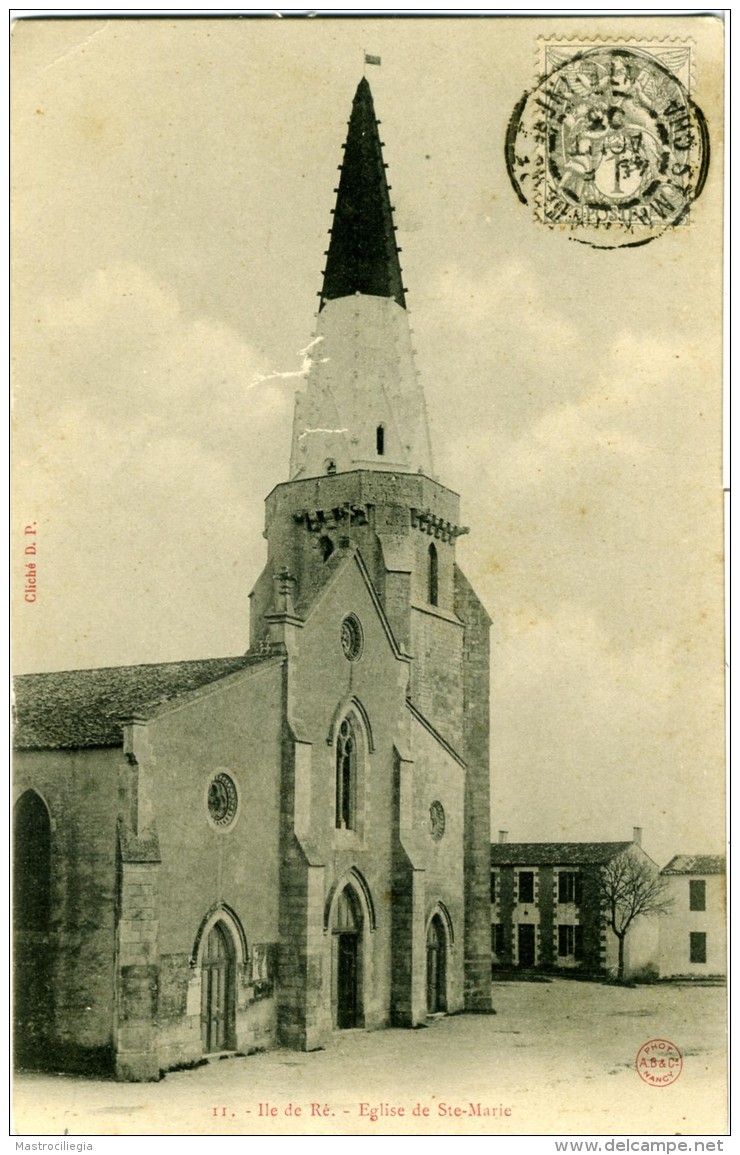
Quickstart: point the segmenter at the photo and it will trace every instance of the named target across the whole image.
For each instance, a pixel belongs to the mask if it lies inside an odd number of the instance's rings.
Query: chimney
[[[633,829],[633,835],[632,840],[636,845],[641,846],[642,844],[642,828],[635,826]]]
[[[499,830],[498,835],[498,840],[500,844],[505,844],[508,840],[508,830]]]

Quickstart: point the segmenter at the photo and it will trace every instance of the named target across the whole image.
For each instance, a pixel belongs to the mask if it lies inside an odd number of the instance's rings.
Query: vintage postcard
[[[598,1151],[626,1151],[624,1136],[672,1136],[670,1151],[717,1151],[727,1128],[723,612],[722,363],[724,21],[718,15],[433,16],[96,16],[17,19],[12,28],[15,694],[14,843],[14,1133],[58,1137],[56,1150],[92,1150],[101,1136],[368,1135],[603,1136]]]

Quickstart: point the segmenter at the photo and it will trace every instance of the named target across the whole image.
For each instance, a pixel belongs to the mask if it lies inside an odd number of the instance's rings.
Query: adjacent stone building
[[[335,1029],[422,1024],[430,1011],[490,1010],[489,617],[455,561],[460,499],[435,478],[422,389],[415,369],[388,189],[370,88],[363,79],[353,100],[315,334],[319,351],[297,402],[289,480],[273,489],[266,502],[267,563],[251,595],[251,638],[247,655],[198,661],[30,675],[17,679],[15,812],[16,1043],[20,1061],[69,1069],[110,1070],[122,1079],[156,1079],[162,1070],[209,1055],[282,1043],[305,1049],[322,1047]]]
[[[724,855],[690,855],[680,854],[671,859],[661,872],[673,901],[669,912],[660,925],[660,974],[666,977],[681,975],[694,977],[727,975],[726,880]]]
[[[491,845],[491,951],[493,972],[515,968],[585,972],[593,975],[617,973],[618,940],[602,919],[601,871],[621,855],[629,853],[647,864],[657,877],[658,868],[640,846],[641,830],[635,827],[632,841],[568,843],[509,843],[505,831],[499,832],[499,842]],[[657,965],[657,921],[637,918],[626,938],[626,974]]]

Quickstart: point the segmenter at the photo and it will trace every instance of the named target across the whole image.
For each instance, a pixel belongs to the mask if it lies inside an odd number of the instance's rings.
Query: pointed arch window
[[[439,604],[438,599],[439,594],[438,587],[438,553],[435,545],[432,542],[429,547],[428,556],[428,603],[436,607]]]
[[[376,452],[378,456],[383,456],[385,452],[385,428],[382,423],[377,426],[376,433]]]
[[[350,720],[346,717],[340,725],[336,742],[336,800],[335,823],[337,829],[355,829],[355,806],[357,763],[357,740]]]

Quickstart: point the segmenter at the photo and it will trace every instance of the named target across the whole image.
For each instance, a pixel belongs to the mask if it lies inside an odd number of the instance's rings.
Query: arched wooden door
[[[362,1025],[362,915],[360,906],[350,887],[345,887],[337,900],[332,928],[332,975],[334,1022],[339,1029],[351,1029]]]
[[[209,932],[204,948],[201,965],[201,1025],[203,1050],[206,1054],[235,1048],[234,1030],[235,1008],[235,954],[229,931],[218,921]]]
[[[426,944],[427,972],[427,1013],[432,1014],[446,1011],[446,943],[444,929],[440,915],[435,915],[430,922],[427,933]]]

